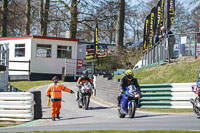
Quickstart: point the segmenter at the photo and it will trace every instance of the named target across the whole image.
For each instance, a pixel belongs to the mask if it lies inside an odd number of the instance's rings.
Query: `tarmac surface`
[[[51,108],[47,106],[47,101],[46,90],[49,85],[45,85],[39,87],[33,88],[29,91],[41,91],[42,97],[42,107],[43,115],[42,119],[34,120],[34,121],[10,127],[0,128],[0,132],[16,132],[39,131],[59,131],[63,130],[68,131],[72,130],[73,131],[96,130],[179,130],[200,131],[200,120],[195,117],[193,113],[186,113],[182,114],[172,113],[156,113],[140,111],[136,111],[136,116],[132,119],[128,117],[122,118],[118,118],[118,112],[116,106],[103,100],[96,97],[92,96],[90,105],[88,110],[86,110],[79,108],[74,94],[67,93],[63,92],[62,94],[62,98],[65,102],[62,102],[61,115],[60,113],[61,118],[60,120],[56,119],[56,121],[51,121]],[[63,84],[72,90],[76,91],[76,82],[67,82]]]

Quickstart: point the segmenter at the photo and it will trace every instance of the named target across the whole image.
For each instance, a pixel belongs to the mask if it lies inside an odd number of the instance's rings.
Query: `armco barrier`
[[[174,83],[170,85],[172,85],[171,96],[172,94],[171,103],[171,108],[192,108],[192,105],[189,100],[192,98],[195,98],[196,95],[192,92],[191,86],[197,84],[195,83]]]
[[[0,121],[22,121],[20,122],[32,121],[34,117],[34,111],[33,107],[34,105],[33,94],[32,94],[29,92],[0,92]]]
[[[142,99],[141,97],[140,107],[143,108],[170,108],[171,106],[171,96],[172,98],[171,91],[172,87],[171,84],[144,84],[140,85],[142,93]]]
[[[197,84],[195,83],[174,83],[172,84],[140,84],[141,89],[142,93],[142,99],[141,97],[140,107],[143,108],[192,108],[192,105],[189,100],[195,97],[195,95],[192,91],[191,86]],[[118,95],[119,91],[118,86],[119,88],[119,84],[117,80],[107,80],[109,79],[102,77],[104,76],[97,76],[96,79],[96,96],[106,101],[110,102],[114,104],[117,104],[116,96]]]
[[[193,98],[195,98],[195,94],[192,91],[191,86],[196,84],[194,83],[175,83],[171,84],[148,84],[140,85],[142,93],[141,104],[141,108],[192,108],[192,104],[190,103],[190,99]]]

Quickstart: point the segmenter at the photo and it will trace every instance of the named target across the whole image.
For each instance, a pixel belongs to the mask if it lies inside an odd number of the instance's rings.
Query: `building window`
[[[72,55],[72,47],[70,46],[58,46],[57,49],[57,58],[64,58],[71,59]]]
[[[15,44],[15,57],[25,57],[25,44]]]
[[[37,57],[46,58],[51,58],[51,45],[37,44],[36,55]]]

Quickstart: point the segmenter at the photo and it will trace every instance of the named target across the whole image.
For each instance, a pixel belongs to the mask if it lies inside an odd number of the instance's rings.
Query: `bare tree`
[[[77,20],[78,22],[77,17],[78,16],[77,5],[79,4],[80,0],[71,0],[71,5],[67,4],[65,1],[61,0],[59,0],[60,2],[64,4],[66,8],[70,10],[71,19],[70,20],[70,30],[69,28],[70,32],[70,36],[69,34],[70,38],[76,38],[77,28]]]
[[[43,35],[43,36],[47,36],[47,30],[49,21],[48,18],[49,14],[50,0],[46,0],[45,7],[44,16],[43,21],[44,19],[43,24],[43,33],[42,31]]]
[[[30,23],[31,11],[31,0],[26,0],[26,26],[25,33],[26,35],[30,35],[30,27],[31,21]]]
[[[7,37],[7,30],[8,16],[8,0],[2,0],[2,14],[1,21],[2,19],[1,31],[2,37]]]
[[[193,9],[191,13],[190,17],[192,21],[189,21],[192,23],[190,25],[191,29],[194,29],[192,30],[196,32],[199,31],[200,17],[200,5],[199,5]]]
[[[40,35],[43,36],[44,32],[43,34],[44,30],[44,26],[43,13],[43,5],[44,7],[43,2],[44,4],[43,0],[40,0]]]
[[[116,45],[118,52],[123,46],[124,32],[124,25],[125,11],[125,0],[119,0],[119,3],[118,16],[116,28]]]

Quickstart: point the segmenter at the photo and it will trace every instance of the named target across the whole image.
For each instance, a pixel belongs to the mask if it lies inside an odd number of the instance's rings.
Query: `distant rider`
[[[77,90],[77,99],[75,100],[79,100],[79,96],[80,90],[82,86],[84,83],[88,83],[89,82],[92,86],[94,90],[94,87],[92,79],[88,77],[88,72],[89,71],[85,70],[82,72],[82,76],[80,77],[79,78],[77,82],[78,89]]]
[[[125,94],[126,88],[127,87],[130,85],[134,85],[138,90],[140,92],[138,92],[141,97],[141,94],[140,87],[138,83],[137,78],[136,79],[133,75],[133,72],[130,68],[128,71],[127,69],[125,76],[124,77],[120,79],[120,93],[117,99],[118,101],[118,107],[120,107],[120,102],[123,94]]]

